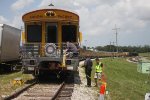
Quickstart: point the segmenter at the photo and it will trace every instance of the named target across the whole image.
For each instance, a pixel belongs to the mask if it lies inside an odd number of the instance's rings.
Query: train
[[[0,70],[4,71],[2,70],[10,71],[12,70],[14,66],[11,65],[16,64],[16,62],[20,61],[20,44],[21,34],[21,30],[17,28],[13,27],[9,25],[4,24],[0,24]]]
[[[77,51],[79,52],[76,52],[76,56],[73,56],[75,52],[67,52],[67,43],[68,41],[73,44],[77,47],[79,48],[82,36],[82,34],[79,30],[79,18],[78,14],[66,10],[58,9],[41,9],[33,11],[27,13],[22,16],[22,19],[24,23],[24,27],[25,29],[23,33],[24,41],[23,40],[22,51],[22,72],[26,74],[31,73],[36,76],[38,76],[44,73],[49,72],[53,72],[57,73],[69,71],[77,71],[77,68],[79,64],[79,56],[80,50]]]
[[[96,52],[94,51],[81,49],[80,52],[80,58],[79,56],[80,60],[83,60],[87,58],[98,58],[111,57],[128,57],[135,56],[139,56],[137,52],[109,52],[103,51],[97,52],[99,51]]]
[[[22,18],[24,25],[24,30],[22,33],[22,41],[20,41],[21,30],[10,26],[5,24],[0,24],[0,64],[10,64],[10,65],[21,58],[22,68],[22,72],[25,74],[32,74],[35,76],[39,76],[47,72],[53,72],[58,74],[62,72],[71,71],[77,71],[79,65],[79,61],[88,57],[90,58],[103,57],[110,57],[131,56],[138,56],[138,54],[136,53],[122,52],[123,53],[107,52],[97,52],[85,50],[81,49],[80,47],[82,39],[82,34],[79,30],[80,24],[79,15],[73,12],[65,10],[59,9],[41,9],[33,11],[23,14]],[[67,42],[69,42],[73,44],[78,48],[78,52],[68,52],[67,49]],[[22,44],[20,47],[20,42],[22,42]],[[8,68],[10,67],[5,67]]]

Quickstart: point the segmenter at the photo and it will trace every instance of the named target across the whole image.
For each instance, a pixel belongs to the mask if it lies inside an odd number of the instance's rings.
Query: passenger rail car
[[[76,71],[79,63],[79,57],[78,59],[79,52],[76,52],[75,56],[74,57],[74,52],[67,52],[66,47],[66,43],[69,41],[79,47],[80,42],[81,38],[81,34],[79,31],[79,16],[75,13],[59,9],[40,9],[42,10],[38,10],[27,13],[22,17],[24,23],[25,29],[24,35],[23,36],[24,38],[22,50],[23,57],[22,60],[23,69],[24,73],[32,73],[36,75],[38,75],[42,72],[46,71],[50,72],[51,71],[57,71],[55,72],[65,71],[69,70]]]

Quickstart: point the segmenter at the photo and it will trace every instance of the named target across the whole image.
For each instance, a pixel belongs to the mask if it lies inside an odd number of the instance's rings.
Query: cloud
[[[18,15],[14,16],[14,17],[12,21],[11,21],[7,19],[2,16],[0,16],[0,24],[8,24],[9,25],[20,29],[21,27],[22,26],[23,26],[22,20],[21,17],[22,19],[21,15]]]
[[[12,26],[20,29],[21,27],[22,26],[23,26],[22,18],[22,14],[18,15],[14,16],[14,17],[11,23],[8,24]]]
[[[144,28],[147,26],[150,26],[150,22],[149,24],[150,18],[150,3],[149,1],[145,2],[147,0],[143,0],[141,3],[141,0],[137,0],[133,2],[132,0],[121,0],[111,4],[109,3],[103,2],[102,1],[100,5],[96,5],[95,7],[91,6],[90,8],[86,6],[83,8],[87,10],[79,9],[76,11],[79,13],[81,20],[81,30],[86,33],[85,34],[84,36],[86,40],[88,40],[92,41],[96,40],[104,43],[103,41],[109,43],[109,41],[115,41],[115,35],[112,33],[116,33],[111,29],[115,26],[116,23],[118,27],[120,27],[119,33],[120,45],[133,45],[138,44],[138,43],[143,45],[144,43],[147,44],[150,42],[146,37],[144,39],[144,36],[142,35],[148,36],[146,35],[150,32],[148,28]],[[133,40],[127,41],[129,37],[132,37],[132,39]],[[95,43],[88,43],[91,45],[95,45]],[[92,40],[91,39],[91,35],[94,39]],[[147,39],[147,42],[142,42],[146,40],[145,39]],[[141,34],[143,37],[141,38],[140,39]],[[149,31],[144,31],[144,30],[148,30]],[[145,3],[149,3],[145,5]],[[146,32],[148,33],[143,33]],[[120,38],[121,36],[121,40]]]
[[[142,44],[150,43],[150,41],[147,37],[150,32],[149,28],[146,26],[150,26],[150,0],[68,0],[70,1],[63,0],[56,1],[56,0],[52,2],[55,6],[55,8],[59,8],[66,9],[73,11],[72,10],[78,13],[80,17],[80,31],[82,31],[84,40],[88,40],[91,42],[87,43],[92,46],[93,44],[93,46],[101,44],[105,45],[110,43],[110,41],[115,41],[115,31],[111,30],[114,28],[115,24],[120,28],[118,38],[119,43],[120,41],[120,45],[131,45]],[[49,0],[42,0],[39,6],[40,8],[44,7],[48,7]],[[132,39],[130,40],[128,42],[128,39]],[[139,37],[143,36],[142,37],[142,38]],[[146,42],[143,41],[148,41]]]
[[[27,6],[28,6],[34,2],[34,0],[17,0],[16,2],[11,5],[12,10],[16,11],[14,10],[20,10]]]
[[[0,16],[0,24],[7,23],[8,23],[8,20],[2,16]]]

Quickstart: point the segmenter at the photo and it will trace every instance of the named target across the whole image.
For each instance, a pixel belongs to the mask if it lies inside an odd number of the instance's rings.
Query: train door
[[[55,23],[46,23],[46,43],[57,43],[57,24]]]

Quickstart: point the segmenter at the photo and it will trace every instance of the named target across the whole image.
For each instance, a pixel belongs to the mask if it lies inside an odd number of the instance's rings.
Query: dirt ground
[[[74,93],[73,91],[72,98],[70,99],[75,100],[97,100],[98,98],[98,93],[97,88],[94,87],[94,83],[92,83],[92,87],[88,87],[84,86],[86,85],[86,79],[84,71],[84,70],[83,66],[82,68],[83,62],[80,62],[79,71],[79,76],[77,73],[75,76],[75,83],[76,83],[74,87]]]

